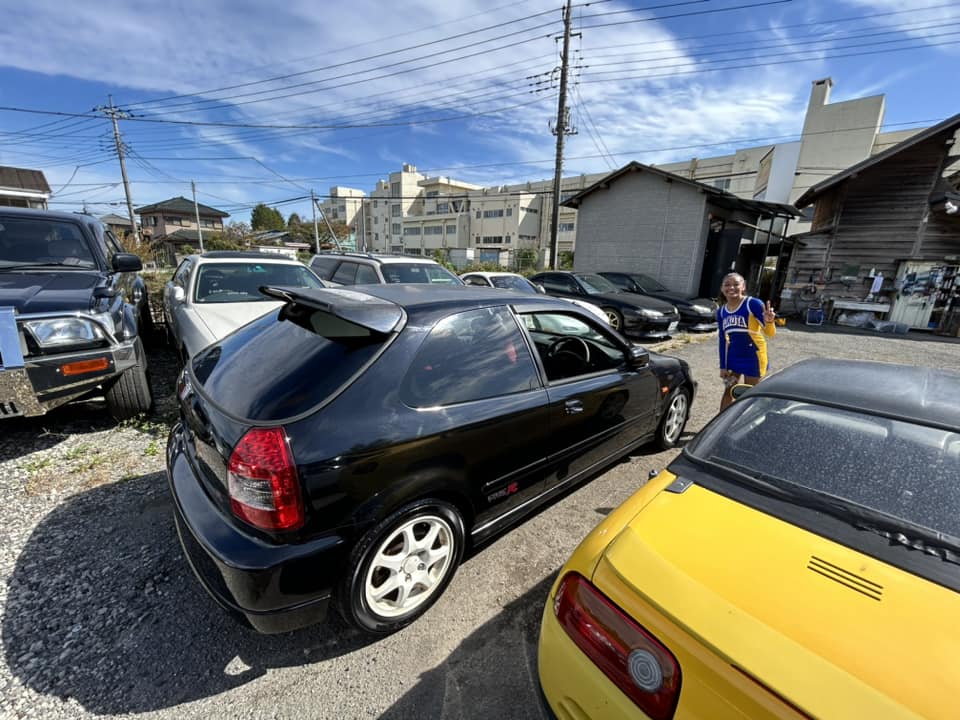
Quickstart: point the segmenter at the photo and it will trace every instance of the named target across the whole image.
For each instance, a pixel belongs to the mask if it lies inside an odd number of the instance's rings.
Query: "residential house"
[[[43,172],[39,170],[0,166],[0,206],[9,206],[30,208],[47,209],[51,191]]]
[[[882,304],[869,309],[911,328],[938,330],[956,335],[960,321],[960,217],[960,113],[918,133],[810,187],[797,201],[797,207],[813,207],[811,231],[795,237],[796,243],[789,264],[787,289],[791,296],[800,286],[812,286],[829,301],[828,310],[863,309],[849,305],[870,296]]]
[[[132,228],[129,218],[114,214],[108,214],[100,217],[100,219],[114,234],[118,238],[122,240],[132,233]]]
[[[206,234],[223,231],[223,220],[230,215],[225,212],[199,203],[195,206],[192,200],[181,196],[138,208],[134,211],[140,216],[142,232],[145,239],[149,239],[156,246],[161,246],[174,253],[181,253],[184,246],[189,246],[196,250],[199,249],[201,231]],[[200,223],[198,227],[197,220],[198,213]]]
[[[765,232],[760,243],[743,238],[776,221],[796,217],[799,213],[791,205],[742,198],[715,187],[636,162],[631,162],[565,201],[564,205],[577,209],[578,241],[574,264],[575,270],[590,272],[613,270],[641,272],[657,278],[671,290],[708,297],[718,297],[722,276],[733,269],[739,272],[756,288],[767,256],[779,257],[780,242],[771,242]]]

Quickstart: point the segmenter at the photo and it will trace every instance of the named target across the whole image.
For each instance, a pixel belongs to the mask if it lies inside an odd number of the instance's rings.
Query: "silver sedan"
[[[326,285],[305,264],[282,256],[259,253],[214,251],[185,257],[164,289],[163,306],[168,338],[184,361],[206,346],[253,320],[280,307],[284,303],[267,298],[258,291],[261,285],[320,288]]]

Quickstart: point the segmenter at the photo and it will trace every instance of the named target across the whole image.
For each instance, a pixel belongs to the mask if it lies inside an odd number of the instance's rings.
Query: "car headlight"
[[[700,314],[707,315],[712,315],[715,311],[715,309],[704,305],[699,305],[695,304],[691,305],[691,309],[696,312]]]
[[[636,312],[641,316],[646,318],[655,319],[661,318],[665,315],[662,312],[655,310],[644,308],[639,308]]]
[[[43,348],[53,348],[78,344],[87,344],[106,339],[102,326],[86,318],[74,317],[46,319],[31,320],[24,323],[38,343]],[[111,333],[116,332],[112,317],[105,313],[92,316],[102,323]]]

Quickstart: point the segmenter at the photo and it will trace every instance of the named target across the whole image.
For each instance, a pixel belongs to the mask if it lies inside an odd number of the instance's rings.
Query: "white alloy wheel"
[[[620,330],[621,324],[621,316],[619,312],[613,309],[605,308],[603,310],[607,317],[609,323],[612,328],[616,330]]]
[[[364,580],[364,591],[366,602],[372,612],[386,619],[408,614],[429,600],[451,570],[456,553],[454,532],[447,520],[436,515],[428,514],[411,518],[391,532],[377,548],[372,558]]]
[[[660,442],[666,447],[671,447],[675,446],[687,422],[689,411],[689,398],[685,391],[680,390],[674,393],[666,410],[662,421]]]

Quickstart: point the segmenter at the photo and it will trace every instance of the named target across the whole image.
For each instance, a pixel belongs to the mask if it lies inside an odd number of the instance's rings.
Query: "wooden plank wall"
[[[863,171],[860,176],[852,178],[834,188],[816,201],[831,205],[839,200],[842,204],[836,228],[830,233],[804,236],[802,240],[806,245],[797,247],[791,265],[790,277],[795,269],[797,282],[805,282],[811,273],[822,269],[825,278],[831,268],[836,280],[850,264],[859,266],[861,278],[873,267],[888,277],[895,276],[900,259],[914,257],[943,258],[945,247],[953,246],[952,255],[958,252],[955,230],[949,227],[944,232],[938,223],[935,232],[931,233],[926,247],[919,255],[914,253],[925,212],[929,209],[929,197],[935,180],[941,169],[946,150],[945,141],[953,133],[943,133]]]

